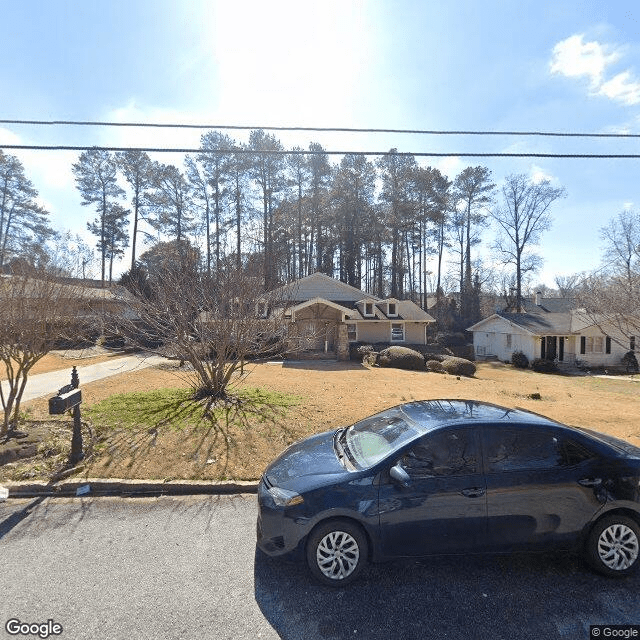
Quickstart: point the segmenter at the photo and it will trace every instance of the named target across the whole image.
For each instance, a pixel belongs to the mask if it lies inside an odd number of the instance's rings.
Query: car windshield
[[[347,429],[344,435],[347,453],[352,461],[360,468],[364,469],[372,467],[420,433],[414,424],[402,410],[396,407],[362,420]]]

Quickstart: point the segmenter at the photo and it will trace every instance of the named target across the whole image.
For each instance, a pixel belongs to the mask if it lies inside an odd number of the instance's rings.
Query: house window
[[[505,339],[506,337],[506,349],[511,349],[512,347],[512,334],[506,334]]]
[[[266,302],[258,302],[257,305],[257,316],[261,318],[266,318],[267,316],[267,306]]]
[[[347,327],[347,332],[348,340],[349,342],[353,342],[357,341],[357,325],[355,324],[348,324]]]
[[[611,354],[611,337],[607,336],[606,335],[605,346],[605,350],[606,354]]]
[[[397,311],[396,304],[394,303],[388,303],[388,315],[391,316],[395,316],[397,315]]]
[[[580,350],[581,354],[594,353],[604,353],[604,348],[605,342],[604,337],[600,336],[593,337],[589,336],[581,336],[581,348]],[[610,343],[608,343],[609,351],[610,353]]]
[[[634,336],[630,336],[630,345],[629,349],[632,351],[635,351],[636,345],[636,337]]]
[[[373,303],[371,302],[365,302],[364,309],[364,315],[367,316],[372,316],[374,315],[373,308]]]
[[[404,342],[405,339],[404,324],[400,323],[391,323],[391,342]]]

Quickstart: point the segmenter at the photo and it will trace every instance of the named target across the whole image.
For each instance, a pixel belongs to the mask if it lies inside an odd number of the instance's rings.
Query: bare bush
[[[195,375],[193,381],[194,399],[204,401],[208,410],[217,403],[234,401],[229,389],[241,381],[247,373],[245,366],[248,360],[285,354],[290,346],[284,322],[285,302],[262,294],[261,282],[242,271],[222,269],[215,279],[200,273],[189,263],[181,266],[179,261],[159,266],[151,278],[143,283],[130,284],[133,295],[128,317],[113,318],[118,331],[130,345],[143,347],[161,354],[170,356],[190,365]]]

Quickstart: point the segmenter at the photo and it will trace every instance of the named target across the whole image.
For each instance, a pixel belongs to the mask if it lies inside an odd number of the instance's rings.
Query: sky
[[[194,123],[215,125],[328,127],[425,130],[540,131],[640,134],[640,9],[635,1],[592,0],[325,0],[321,2],[278,0],[20,0],[0,0],[3,27],[0,42],[0,119]],[[452,179],[466,166],[486,165],[498,187],[509,174],[523,173],[565,188],[567,195],[552,208],[553,225],[538,247],[545,264],[533,280],[553,287],[555,277],[598,269],[602,250],[599,229],[620,212],[640,208],[640,159],[464,158],[458,153],[640,153],[639,139],[597,139],[506,136],[451,136],[392,134],[275,132],[285,147],[320,142],[327,150],[433,152],[449,154],[440,158],[419,158],[420,164],[437,167]],[[197,147],[203,130],[181,130],[0,124],[0,146],[18,144]],[[71,168],[80,153],[65,151],[5,151],[21,159],[55,228],[81,233],[93,244],[85,225],[96,214],[81,205]],[[182,162],[178,155],[156,155],[163,162]],[[237,141],[246,141],[248,131],[229,131]],[[484,237],[486,247],[493,236],[489,231]]]

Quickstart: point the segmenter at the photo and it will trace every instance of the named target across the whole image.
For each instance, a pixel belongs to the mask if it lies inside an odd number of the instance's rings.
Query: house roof
[[[333,301],[340,304],[349,303],[353,304],[366,298],[378,302],[378,297],[365,293],[361,290],[319,272],[310,275],[285,285],[273,291],[271,295],[276,299],[294,303],[306,301],[315,298],[321,298]]]
[[[435,320],[430,314],[423,310],[413,302],[408,300],[401,300],[391,299],[396,305],[397,315],[389,316],[385,313],[384,306],[380,303],[385,301],[379,301],[374,307],[374,317],[363,316],[359,308],[351,309],[349,313],[350,319],[367,321],[378,320],[419,322],[435,322]]]
[[[547,313],[566,313],[575,309],[576,305],[574,298],[562,297],[541,297],[539,300],[540,304],[536,304],[536,299],[524,298],[521,303],[523,313],[530,313],[534,314]],[[508,308],[503,309],[506,314],[513,310]]]
[[[489,322],[498,319],[521,328],[533,335],[567,335],[572,333],[572,313],[546,313],[542,314],[526,313],[496,313],[468,328],[469,331],[482,330],[483,326]]]
[[[284,313],[285,316],[314,304],[324,304],[340,311],[345,314],[346,319],[360,321],[400,321],[433,323],[435,319],[412,301],[393,298],[382,300],[377,297],[366,293],[352,286],[321,273],[315,273],[301,279],[274,290],[269,296],[275,303],[272,312]],[[366,302],[372,302],[374,306],[374,316],[363,316],[361,307]],[[396,303],[396,315],[388,316],[386,302]]]

